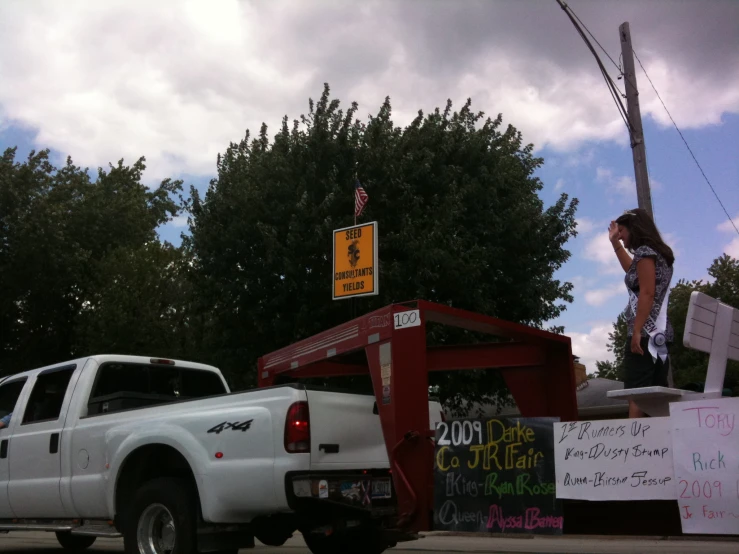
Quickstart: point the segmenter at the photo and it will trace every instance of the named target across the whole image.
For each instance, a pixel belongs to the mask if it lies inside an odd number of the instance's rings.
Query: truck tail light
[[[310,444],[311,440],[310,431],[310,421],[308,403],[303,401],[292,404],[288,411],[285,427],[284,442],[284,446],[287,453],[310,453]]]

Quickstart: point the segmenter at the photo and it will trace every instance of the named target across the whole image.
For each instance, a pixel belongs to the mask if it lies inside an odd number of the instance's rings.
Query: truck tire
[[[277,547],[282,546],[292,537],[292,533],[290,534],[280,533],[261,531],[257,530],[255,533],[255,538],[259,541],[266,546],[270,546]]]
[[[69,532],[57,532],[56,536],[59,543],[64,549],[73,552],[81,552],[93,545],[96,539],[94,536],[74,535]]]
[[[314,554],[382,554],[389,546],[382,538],[379,530],[372,528],[360,528],[362,529],[350,530],[336,533],[328,536],[317,534],[305,533],[303,537],[310,551]]]
[[[126,554],[195,554],[197,550],[197,506],[194,492],[187,481],[174,478],[160,478],[145,483],[137,492],[128,510],[124,530],[124,549]]]

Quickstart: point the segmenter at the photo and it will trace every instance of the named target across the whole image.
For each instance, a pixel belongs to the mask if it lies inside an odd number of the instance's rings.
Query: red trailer
[[[410,532],[431,530],[433,522],[433,432],[429,431],[429,391],[428,372],[477,369],[487,369],[500,371],[523,417],[557,416],[564,422],[578,419],[573,362],[569,337],[426,301],[414,301],[390,305],[259,358],[259,387],[271,386],[282,373],[295,378],[324,377],[370,374],[372,380],[398,501],[399,529]],[[426,325],[433,322],[497,337],[498,342],[469,345],[427,346]],[[365,356],[356,356],[364,350]]]

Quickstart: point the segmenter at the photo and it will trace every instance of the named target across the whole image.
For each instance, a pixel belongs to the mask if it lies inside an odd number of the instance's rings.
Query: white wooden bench
[[[718,398],[722,396],[727,363],[729,359],[739,361],[739,309],[722,303],[702,293],[696,291],[691,294],[683,339],[685,347],[709,353],[709,360],[703,393],[665,387],[646,387],[613,391],[607,393],[608,398],[619,398],[633,400],[640,409],[651,417],[669,416],[669,403],[676,401],[682,401],[706,398]]]

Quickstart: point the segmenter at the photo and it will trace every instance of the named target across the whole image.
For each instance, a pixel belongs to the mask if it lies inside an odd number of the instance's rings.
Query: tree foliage
[[[485,119],[483,114],[473,112],[469,101],[456,113],[450,104],[427,115],[420,113],[405,130],[393,125],[389,98],[365,124],[356,118],[356,103],[344,112],[326,87],[318,103],[309,102],[309,113],[290,125],[287,116],[272,143],[264,125],[257,136],[232,143],[217,162],[218,173],[203,197],[192,190],[192,233],[186,244],[193,257],[194,285],[208,314],[205,348],[220,366],[253,384],[256,357],[345,321],[351,316],[350,303],[330,301],[332,229],[351,225],[353,217],[353,181],[357,175],[370,196],[364,219],[379,221],[380,296],[357,299],[356,313],[364,313],[390,303],[421,298],[536,326],[559,315],[570,300],[572,285],[555,280],[553,274],[570,257],[564,243],[575,234],[575,201],[563,194],[553,206],[546,208],[538,195],[543,185],[533,173],[542,164],[514,127],[501,128],[502,118]],[[442,396],[448,398],[463,393],[472,400],[494,395],[502,386],[494,373],[467,372],[438,376]],[[471,340],[434,327],[431,341]]]
[[[0,159],[0,311],[0,372],[11,373],[60,361],[90,351],[90,347],[77,332],[83,312],[93,313],[101,309],[95,298],[95,293],[120,286],[114,281],[102,281],[116,259],[126,265],[126,253],[145,248],[161,248],[157,241],[156,228],[177,213],[178,205],[171,196],[182,188],[179,181],[166,180],[155,189],[148,189],[140,180],[145,167],[143,157],[130,167],[121,161],[105,170],[99,168],[96,180],[69,159],[63,167],[57,168],[49,161],[49,151],[32,152],[23,163],[15,162],[16,149],[7,149]],[[107,341],[130,341],[132,337],[120,336],[114,339],[109,335]],[[104,316],[114,319],[116,312]],[[135,342],[128,342],[131,352]]]
[[[625,314],[621,313],[617,318],[613,325],[613,329],[609,334],[609,339],[607,345],[607,350],[613,354],[614,361],[596,361],[596,371],[594,377],[623,381],[624,377],[624,360],[628,329]]]
[[[91,353],[110,352],[186,358],[218,365],[236,388],[255,384],[257,357],[390,303],[421,298],[539,327],[558,316],[571,300],[572,286],[553,277],[570,256],[564,245],[575,233],[576,202],[563,194],[548,208],[538,196],[543,184],[534,174],[543,162],[514,127],[472,111],[470,101],[454,112],[451,105],[417,117],[404,129],[393,124],[390,100],[364,122],[356,118],[356,103],[344,111],[326,87],[318,103],[310,100],[308,113],[292,123],[286,118],[272,140],[265,125],[253,139],[249,133],[218,156],[215,177],[203,196],[193,189],[189,205],[191,228],[180,249],[157,241],[156,228],[178,213],[181,182],[168,180],[149,190],[141,181],[145,160],[100,169],[95,179],[69,160],[62,168],[53,167],[47,151],[32,153],[24,163],[15,162],[15,150],[7,150],[0,161],[0,371],[14,372]],[[332,230],[353,223],[353,182],[358,176],[371,198],[363,219],[379,221],[380,296],[335,303],[330,296]],[[496,372],[458,372],[434,375],[433,387],[444,399],[491,400],[504,388]],[[478,337],[436,326],[429,329],[431,343],[474,342]]]
[[[201,357],[196,344],[192,344],[193,332],[192,288],[188,275],[188,259],[183,250],[153,240],[136,249],[117,249],[101,261],[89,286],[87,299],[78,316],[76,330],[76,350],[88,352],[114,352],[120,354],[145,355],[191,359]]]
[[[590,376],[593,378],[598,378],[616,380],[623,380],[623,376],[619,373],[619,369],[615,363],[610,361],[596,361],[596,372]]]

